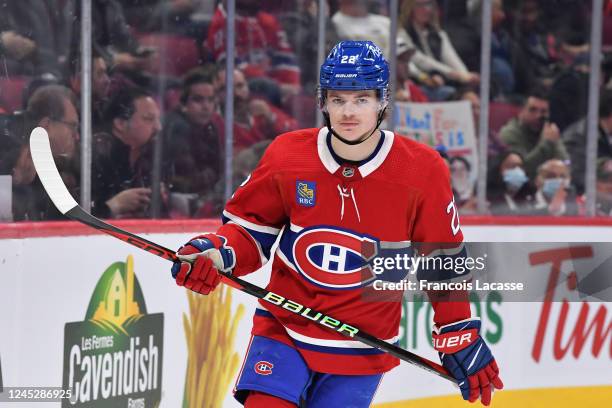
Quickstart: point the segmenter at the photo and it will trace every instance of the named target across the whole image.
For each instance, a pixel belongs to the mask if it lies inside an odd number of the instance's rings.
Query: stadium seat
[[[153,47],[157,49],[154,62],[147,70],[150,74],[164,74],[177,77],[181,76],[191,69],[199,65],[200,54],[194,38],[181,36],[170,34],[144,34],[137,37],[141,46]]]
[[[499,131],[509,120],[518,115],[521,107],[517,105],[503,102],[490,102],[489,122],[490,132],[496,135]]]
[[[30,80],[30,78],[22,76],[13,76],[7,77],[0,78],[0,108],[1,108],[8,113],[13,113],[14,111],[23,109],[22,103],[24,90]]]

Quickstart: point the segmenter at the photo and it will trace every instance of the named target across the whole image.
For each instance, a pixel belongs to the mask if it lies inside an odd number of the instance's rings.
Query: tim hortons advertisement
[[[11,387],[30,386],[71,389],[75,398],[61,401],[63,407],[240,407],[231,392],[249,342],[255,299],[223,284],[211,296],[199,296],[175,285],[169,275],[169,262],[128,246],[112,237],[94,236],[0,239],[1,272],[0,277],[0,333],[1,377],[5,392]],[[496,271],[487,281],[518,281],[537,286],[541,299],[523,299],[514,292],[501,290],[470,291],[472,314],[482,320],[481,334],[490,346],[500,368],[505,390],[495,393],[492,407],[536,406],[541,407],[607,407],[612,399],[612,304],[606,284],[611,268],[607,261],[612,251],[603,241],[609,240],[609,228],[582,226],[545,227],[539,226],[471,226],[463,228],[468,241],[488,242],[516,238],[516,246],[487,247],[486,265]],[[404,362],[385,375],[373,403],[376,408],[423,407],[467,407],[458,390],[446,381]],[[439,359],[430,342],[434,314],[426,295],[407,292],[400,327],[400,346],[434,361]],[[173,249],[201,230],[167,234],[147,234],[147,238]],[[266,286],[266,269],[245,277],[259,286]],[[553,237],[566,243],[526,243],[525,237],[546,242]],[[57,406],[61,404],[41,402],[37,406]]]
[[[163,348],[163,329],[164,319],[162,313],[148,314],[143,294],[135,274],[133,257],[128,255],[126,262],[116,262],[109,266],[99,280],[93,292],[83,321],[66,323],[64,333],[64,362],[62,388],[73,390],[73,400],[64,400],[61,406],[102,407],[117,406],[141,408],[158,406],[161,399]]]
[[[490,346],[499,366],[505,389],[496,393],[492,406],[511,407],[522,405],[527,401],[537,406],[576,407],[578,400],[582,407],[606,407],[612,399],[612,304],[610,296],[611,244],[598,242],[575,242],[571,243],[514,243],[505,245],[505,255],[502,247],[492,246],[487,262],[495,272],[494,277],[522,281],[528,287],[534,285],[539,292],[532,291],[525,300],[513,292],[472,290],[470,294],[472,314],[480,317],[482,324],[481,334]],[[462,407],[465,403],[457,396],[457,390],[440,380],[421,375],[410,366],[401,365],[386,376],[377,395],[378,408],[418,407]],[[402,316],[400,346],[432,359],[437,358],[431,342],[433,311],[423,294],[408,294]],[[540,294],[541,300],[534,300],[536,293]]]

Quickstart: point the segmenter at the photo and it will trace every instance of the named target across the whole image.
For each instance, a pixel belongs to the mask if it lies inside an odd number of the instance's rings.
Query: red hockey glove
[[[205,295],[210,293],[221,282],[221,275],[217,274],[218,269],[226,272],[232,270],[235,265],[235,258],[233,248],[224,246],[225,238],[212,234],[206,234],[194,238],[177,251],[177,256],[181,262],[175,262],[172,267],[172,275],[178,286],[184,286],[191,290]]]
[[[486,406],[490,405],[493,389],[503,389],[503,384],[499,376],[499,370],[490,349],[479,335],[480,319],[467,319],[434,329],[432,336],[434,347],[439,353],[442,364],[457,380],[464,400],[475,401],[480,397],[482,404]]]

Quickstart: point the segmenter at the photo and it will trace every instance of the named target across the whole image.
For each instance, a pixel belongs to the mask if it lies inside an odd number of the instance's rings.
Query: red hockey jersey
[[[374,302],[363,298],[364,274],[350,269],[348,258],[361,251],[363,240],[461,243],[463,239],[451,191],[447,167],[437,152],[424,144],[384,131],[377,148],[369,158],[359,164],[343,164],[333,153],[327,128],[294,131],[277,137],[269,147],[255,171],[236,191],[223,212],[224,224],[218,231],[236,251],[235,275],[243,275],[254,271],[271,256],[270,251],[278,235],[282,234],[274,256],[268,290],[324,313],[391,343],[399,341],[400,302]],[[361,343],[341,336],[290,312],[261,301],[254,318],[253,334],[274,338],[296,347],[312,370],[319,372],[341,374],[371,374],[385,372],[399,363],[398,359]],[[469,317],[469,304],[465,302],[441,305],[434,302],[437,323],[446,323]]]

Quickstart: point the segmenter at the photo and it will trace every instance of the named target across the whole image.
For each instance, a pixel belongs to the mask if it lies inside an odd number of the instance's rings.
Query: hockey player
[[[271,256],[271,248],[280,233],[279,245],[273,256],[271,277],[267,289],[344,321],[391,343],[398,341],[401,306],[400,302],[374,302],[365,300],[362,293],[372,283],[351,266],[351,254],[360,253],[362,243],[369,240],[453,243],[460,245],[463,239],[451,192],[448,169],[436,151],[415,141],[379,129],[388,103],[389,67],[378,47],[369,41],[342,41],[333,48],[320,70],[319,104],[327,125],[321,129],[303,129],[278,136],[269,147],[255,170],[236,191],[223,211],[223,224],[216,233],[197,236],[176,253],[182,262],[173,264],[172,272],[177,284],[203,294],[209,294],[220,282],[219,270],[230,271],[238,277],[255,271]],[[400,363],[397,358],[356,341],[349,340],[286,310],[260,302],[254,316],[252,337],[235,389],[235,397],[247,407],[366,407],[370,405],[383,374]],[[432,300],[435,316],[434,342],[444,365],[457,379],[464,399],[489,405],[493,388],[503,388],[496,363],[488,347],[479,335],[480,320],[470,318],[469,302],[438,302]],[[452,347],[453,339],[462,339],[459,345]],[[454,278],[462,280],[466,277],[457,274]]]

